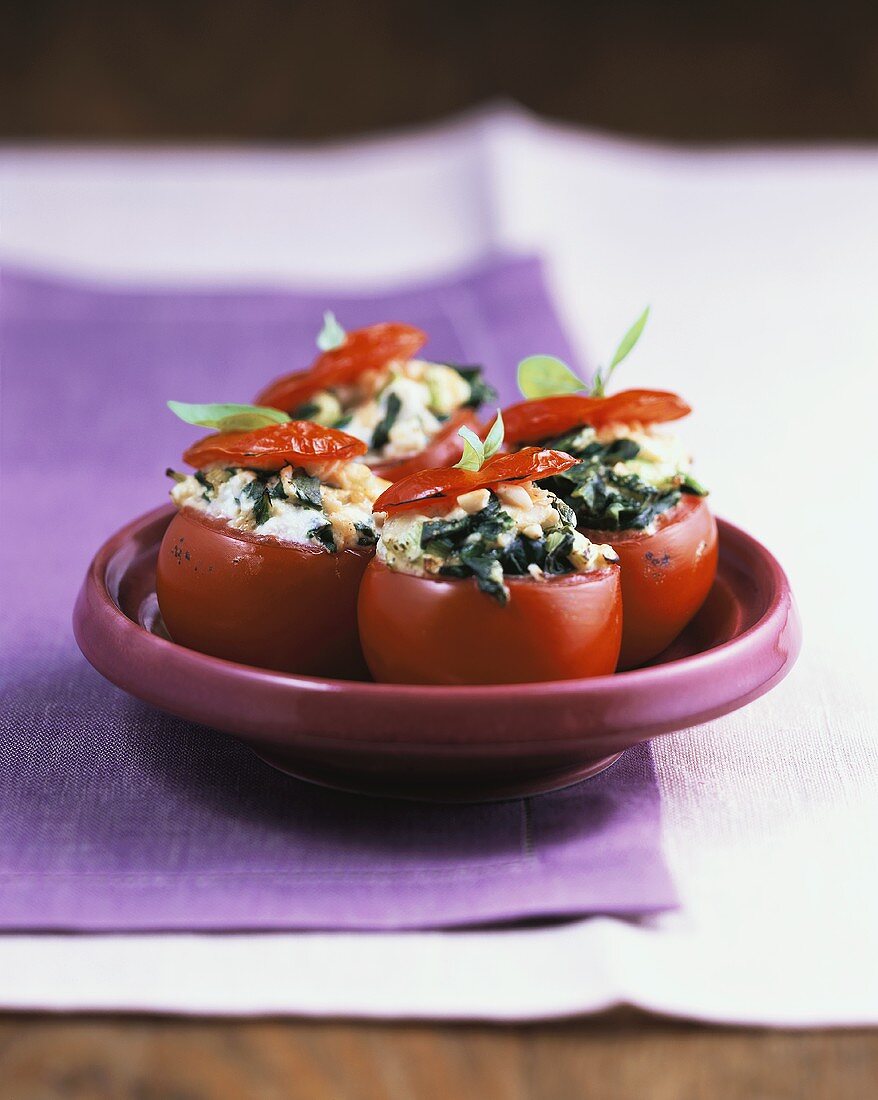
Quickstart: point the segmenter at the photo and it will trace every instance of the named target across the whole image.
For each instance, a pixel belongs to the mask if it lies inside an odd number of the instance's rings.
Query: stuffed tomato
[[[493,390],[483,382],[480,368],[431,362],[417,357],[428,337],[414,326],[394,323],[375,324],[346,334],[329,314],[318,344],[324,349],[310,368],[281,377],[265,388],[257,399],[261,405],[279,408],[290,415],[340,429],[362,440],[367,446],[362,460],[378,475],[393,481],[426,468],[452,464],[461,455],[460,427],[477,428],[479,404],[494,398]]]
[[[453,469],[426,471],[396,483],[375,502],[376,517],[381,529],[375,557],[364,574],[359,596],[359,626],[364,655],[373,677],[378,681],[417,684],[482,684],[564,680],[611,673],[618,659],[622,625],[619,568],[612,548],[594,544],[575,529],[575,517],[566,505],[536,482],[561,471],[576,461],[553,450],[530,448],[516,454],[492,457],[477,470]]]
[[[690,458],[677,437],[658,431],[657,425],[685,416],[691,410],[677,395],[661,391],[629,390],[607,397],[564,395],[522,402],[504,411],[507,439],[512,443],[534,442],[569,453],[576,462],[544,483],[575,512],[577,527],[590,539],[609,542],[620,556],[624,620],[619,669],[631,668],[649,661],[667,647],[680,633],[702,605],[713,582],[717,564],[717,533],[715,521],[704,500],[707,491],[692,477]]]
[[[218,657],[265,668],[310,675],[361,679],[366,673],[358,640],[356,606],[360,580],[373,552],[377,537],[372,516],[372,501],[388,485],[355,459],[366,450],[361,440],[306,422],[285,422],[247,432],[224,432],[204,439],[186,452],[183,460],[197,469],[193,475],[176,474],[171,496],[178,508],[162,541],[157,564],[157,598],[170,637],[181,645]]]

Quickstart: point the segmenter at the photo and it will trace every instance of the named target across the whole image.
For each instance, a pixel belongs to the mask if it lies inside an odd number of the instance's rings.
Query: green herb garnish
[[[609,382],[616,368],[631,352],[642,334],[649,316],[649,307],[647,307],[627,332],[618,346],[610,363],[605,373],[603,368],[599,368],[595,375],[590,392],[591,396],[604,397],[606,386]]]
[[[581,392],[586,391],[589,396],[604,397],[607,386],[617,366],[630,354],[643,332],[649,315],[648,306],[627,332],[618,346],[608,367],[599,367],[590,385],[579,377],[559,358],[547,355],[533,355],[521,361],[518,366],[517,379],[520,392],[528,400]]]
[[[458,434],[464,441],[464,450],[461,458],[454,467],[476,472],[484,465],[485,461],[494,455],[502,445],[504,437],[504,426],[501,411],[498,409],[496,418],[483,442],[469,427],[464,426],[459,429]]]
[[[526,399],[538,399],[544,397],[575,393],[585,389],[587,384],[581,379],[561,360],[555,357],[546,355],[533,355],[521,361],[518,366],[517,377],[519,390]]]
[[[338,322],[332,311],[324,311],[323,326],[316,339],[317,347],[324,352],[329,351],[341,346],[345,342],[346,332]]]
[[[289,422],[290,418],[286,413],[270,407],[233,404],[189,404],[171,400],[167,402],[168,407],[184,422],[204,427],[214,428],[220,431],[247,431],[278,424]]]

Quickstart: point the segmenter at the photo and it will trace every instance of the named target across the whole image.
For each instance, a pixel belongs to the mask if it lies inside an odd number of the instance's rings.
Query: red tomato
[[[270,383],[255,399],[256,404],[277,408],[291,413],[317,392],[352,383],[363,371],[380,369],[393,360],[410,360],[427,342],[426,334],[413,326],[397,323],[382,323],[349,332],[341,346],[319,355],[310,368],[283,376]]]
[[[453,465],[461,456],[464,447],[457,431],[465,425],[478,433],[482,429],[474,410],[470,408],[461,408],[449,418],[423,451],[407,459],[387,460],[371,467],[376,475],[391,481],[397,481],[414,473],[418,473],[426,469]]]
[[[298,465],[323,460],[334,462],[355,458],[367,452],[365,443],[346,433],[307,421],[291,421],[247,432],[229,432],[210,435],[190,446],[182,457],[185,463],[197,468],[204,468],[214,464],[225,464],[267,471],[277,471],[288,465]]]
[[[626,423],[636,421],[646,424],[671,421],[688,415],[692,409],[677,395],[666,391],[644,390],[626,390],[604,398],[579,395],[562,395],[521,402],[503,410],[506,443],[513,444],[546,440],[562,435],[585,424],[597,427],[614,422]]]
[[[563,452],[528,446],[512,454],[498,454],[487,460],[477,472],[451,467],[424,470],[397,481],[375,501],[373,511],[400,511],[438,503],[452,507],[459,495],[482,488],[488,488],[502,483],[535,480],[565,471],[579,461]]]
[[[356,608],[359,581],[374,551],[370,547],[331,552],[322,548],[284,543],[269,537],[236,530],[223,523],[185,507],[173,518],[162,541],[157,562],[157,596],[163,618],[173,641],[199,652],[258,667],[309,675],[345,678],[365,678],[366,672],[357,635]]]
[[[663,651],[680,633],[700,608],[712,585],[716,572],[718,552],[716,523],[704,499],[685,494],[675,507],[657,518],[655,533],[640,531],[601,531],[579,528],[591,541],[611,544],[620,557],[624,624],[619,669],[624,670],[642,665]]]
[[[591,573],[556,576],[541,582],[530,578],[506,577],[512,595],[506,607],[478,589],[474,579],[430,578],[394,572],[374,558],[364,574],[359,597],[359,626],[364,655],[373,677],[380,682],[451,685],[530,682],[575,679],[611,673],[615,668],[620,646],[622,619],[618,566]]]

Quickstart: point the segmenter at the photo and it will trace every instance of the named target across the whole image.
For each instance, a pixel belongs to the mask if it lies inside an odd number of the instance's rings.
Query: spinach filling
[[[337,550],[331,523],[324,517],[320,481],[317,477],[310,475],[302,468],[295,468],[291,477],[294,502],[297,506],[318,512],[320,517],[315,516],[315,526],[307,532],[308,537],[318,539],[331,553]],[[252,513],[255,527],[261,527],[271,516],[271,500],[290,500],[281,477],[273,473],[262,471],[253,471],[256,477],[244,487],[243,494],[253,501]],[[366,525],[357,525],[359,545],[365,545],[360,527]],[[268,484],[274,478],[274,485]]]
[[[480,590],[493,597],[503,606],[509,601],[509,590],[503,581],[503,576],[522,576],[528,574],[530,565],[535,565],[551,576],[577,571],[568,556],[574,544],[575,513],[560,499],[553,504],[560,514],[563,525],[538,539],[530,539],[518,533],[510,539],[501,538],[514,526],[513,519],[501,506],[497,496],[491,492],[488,504],[481,512],[452,520],[428,520],[423,523],[420,536],[420,546],[424,554],[444,562],[437,572],[441,576],[460,578],[474,577]]]
[[[390,431],[397,419],[402,407],[402,401],[396,393],[391,392],[388,396],[384,415],[374,429],[371,446],[372,451],[379,451],[388,443]]]
[[[271,512],[271,497],[272,493],[268,486],[267,481],[257,475],[256,479],[250,482],[244,487],[242,495],[249,497],[253,501],[252,512],[255,527],[259,527],[269,519]]]
[[[704,496],[708,491],[688,474],[682,474],[680,484],[668,487],[655,487],[634,473],[616,472],[615,464],[635,459],[641,451],[636,441],[624,438],[605,443],[594,441],[582,447],[575,444],[582,428],[540,444],[550,448],[565,451],[581,461],[565,472],[546,479],[542,484],[574,509],[578,526],[600,530],[633,530],[646,528],[661,514],[675,506],[685,494]]]
[[[314,420],[321,414],[321,406],[315,402],[307,402],[300,405],[293,410],[290,415],[292,420]],[[328,426],[338,430],[342,430],[349,425],[353,417],[353,413],[347,413],[339,417],[333,421]]]
[[[461,407],[477,408],[481,405],[495,402],[497,398],[496,390],[483,378],[483,367],[476,365],[445,364],[466,380],[470,390],[469,398]],[[391,392],[388,396],[384,414],[374,429],[370,445],[372,451],[379,452],[388,444],[391,430],[398,419],[402,406],[401,400],[397,394]],[[309,401],[292,410],[291,417],[295,419],[311,420],[318,416],[321,407],[317,402]],[[330,426],[339,430],[347,428],[353,419],[353,410],[345,413],[332,422]],[[448,417],[440,414],[437,418],[442,422]]]
[[[483,367],[479,365],[465,365],[449,363],[445,364],[457,372],[468,384],[470,388],[470,396],[463,407],[476,408],[483,404],[494,404],[497,399],[497,391],[483,378]]]

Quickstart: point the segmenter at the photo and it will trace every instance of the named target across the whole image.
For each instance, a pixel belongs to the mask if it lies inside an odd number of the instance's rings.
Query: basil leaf
[[[647,321],[650,311],[648,306],[626,333],[617,348],[607,370],[599,368],[595,375],[590,391],[591,396],[604,396],[606,388],[616,368],[631,352],[641,336]]]
[[[626,333],[616,350],[608,368],[610,374],[616,366],[624,360],[638,342],[648,320],[650,310],[648,306]]]
[[[458,434],[464,441],[464,449],[460,460],[453,467],[476,472],[481,469],[485,459],[484,443],[470,428],[464,426],[459,429]]]
[[[291,414],[293,419],[298,420],[311,420],[319,411],[319,405],[313,402],[306,402],[295,409]]]
[[[233,404],[189,404],[171,400],[166,403],[171,411],[186,423],[204,427],[214,428],[220,431],[247,431],[287,422],[291,419],[286,413],[270,407]]]
[[[316,339],[317,347],[324,352],[329,351],[341,346],[345,342],[346,332],[338,322],[332,311],[324,311],[323,326]]]
[[[561,360],[555,357],[546,355],[534,355],[523,360],[518,364],[517,377],[519,390],[526,399],[532,399],[578,392],[586,388],[586,383],[575,375],[571,369]]]
[[[504,425],[501,410],[497,409],[497,416],[488,433],[485,439],[483,449],[483,456],[485,460],[493,456],[499,450],[503,443],[504,439]]]

